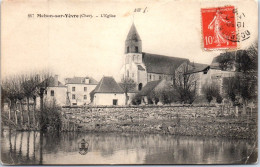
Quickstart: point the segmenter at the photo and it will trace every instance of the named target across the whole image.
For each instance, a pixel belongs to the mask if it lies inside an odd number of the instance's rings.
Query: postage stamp
[[[237,38],[236,23],[235,10],[234,6],[226,6],[228,7],[208,8],[201,9],[202,25],[203,40],[204,48],[205,50],[218,49],[229,49],[236,48],[237,46]]]

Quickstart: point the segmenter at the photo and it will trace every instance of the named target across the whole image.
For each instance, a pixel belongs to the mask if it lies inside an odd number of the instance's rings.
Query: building
[[[66,97],[66,104],[71,106],[82,105],[87,105],[91,103],[90,97],[90,93],[93,89],[94,90],[98,83],[96,80],[91,77],[74,77],[72,78],[65,78],[65,84],[67,88]]]
[[[92,100],[92,104],[95,105],[125,105],[125,95],[123,90],[119,85],[114,79],[113,77],[103,77],[98,84],[95,89],[91,92]]]
[[[143,97],[143,101],[141,101],[147,104],[149,103],[148,101],[148,97],[152,91],[157,92],[166,88],[171,89],[172,84],[171,82],[164,79],[160,80],[157,80],[148,82],[143,88],[140,92],[139,94]],[[156,104],[161,101],[160,100],[159,97],[157,102],[155,102],[155,99],[151,99],[149,100],[153,100],[153,104]]]
[[[190,63],[189,59],[182,58],[172,57],[161,55],[153,54],[142,52],[142,41],[138,33],[134,24],[133,24],[130,29],[125,42],[125,57],[124,64],[121,70],[121,77],[129,77],[133,79],[137,84],[137,89],[140,91],[147,83],[151,81],[160,80],[164,79],[168,81],[173,81],[175,77],[175,72],[180,68],[185,65],[189,65]]]
[[[222,94],[224,93],[223,86],[223,82],[224,78],[232,77],[235,76],[235,71],[232,70],[228,71],[221,70],[218,66],[218,65],[215,64],[214,59],[212,64],[210,65],[204,66],[198,66],[189,71],[184,75],[194,75],[194,76],[196,79],[196,91],[198,96],[203,95],[203,91],[202,90],[205,85],[208,85],[213,83],[217,85],[219,89],[219,93]]]
[[[48,80],[47,88],[46,88],[44,96],[44,102],[47,103],[51,104],[55,103],[57,105],[62,106],[66,105],[66,98],[67,86],[66,86],[59,81],[58,80],[58,75],[53,76],[55,77],[50,77]],[[36,100],[37,102],[37,106],[38,108],[40,103],[40,99],[38,96]],[[46,80],[43,82],[47,82]]]

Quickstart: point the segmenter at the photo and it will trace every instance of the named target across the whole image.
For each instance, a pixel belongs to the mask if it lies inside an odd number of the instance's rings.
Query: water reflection
[[[45,134],[37,132],[18,132],[5,130],[1,133],[2,137],[1,144],[2,149],[1,158],[5,164],[208,164],[212,163],[217,164],[223,164],[252,163],[256,161],[257,157],[257,150],[255,150],[249,160],[247,157],[249,156],[256,146],[252,141],[242,140],[238,140],[209,138],[187,137],[179,137],[168,135],[156,135],[134,134],[123,134],[105,133],[101,134],[93,133],[69,133]],[[89,144],[88,153],[84,155],[79,154],[78,143],[84,138]]]

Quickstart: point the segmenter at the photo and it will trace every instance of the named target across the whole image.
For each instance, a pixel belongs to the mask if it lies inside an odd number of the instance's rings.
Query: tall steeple
[[[138,33],[134,24],[135,23],[133,23],[127,36],[127,38],[125,42],[125,51],[126,55],[128,53],[142,53],[142,42],[140,37]]]

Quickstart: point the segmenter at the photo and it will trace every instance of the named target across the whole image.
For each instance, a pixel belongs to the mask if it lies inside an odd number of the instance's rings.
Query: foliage
[[[174,89],[166,86],[165,88],[164,86],[164,88],[157,91],[157,93],[159,100],[160,101],[164,104],[169,104],[176,100],[174,97],[175,97],[174,94]]]
[[[219,93],[216,98],[216,102],[220,104],[221,104],[223,99]]]
[[[254,42],[248,49],[244,50],[239,50],[231,53],[235,55],[235,57],[236,75],[234,77],[224,78],[223,82],[224,88],[226,95],[226,97],[232,101],[234,105],[238,105],[243,104],[243,112],[245,115],[247,103],[249,101],[257,98],[257,83],[258,55],[258,42]]]
[[[5,101],[9,102],[9,108],[10,106],[9,115],[9,119],[11,119],[11,109],[15,114],[15,120],[16,124],[18,123],[17,112],[18,107],[17,105],[17,101],[22,102],[26,97],[27,101],[27,110],[29,113],[29,100],[32,99],[34,100],[34,107],[36,104],[36,97],[38,96],[40,87],[41,87],[45,86],[45,89],[47,87],[49,82],[48,81],[50,77],[50,73],[46,71],[39,71],[38,73],[24,74],[15,75],[7,76],[2,80],[1,89],[2,102]],[[30,126],[30,115],[28,112],[28,123]],[[20,108],[22,113],[20,117],[23,117],[23,110],[24,109]],[[23,125],[23,118],[21,118],[22,122]],[[42,85],[41,84],[45,82],[45,83],[46,84]],[[33,118],[35,121],[35,114]]]
[[[158,92],[157,92],[153,90],[153,91],[150,92],[147,97],[148,99],[148,104],[153,104],[157,105],[159,101],[159,99]]]
[[[217,97],[220,96],[219,93],[219,89],[216,83],[213,83],[209,84],[204,85],[203,89],[202,87],[202,91],[206,98],[209,103],[213,100],[213,97]]]
[[[253,77],[249,75],[245,75],[237,74],[235,77],[227,78],[224,80],[224,85],[227,85],[224,87],[228,98],[232,100],[234,104],[236,97],[238,97],[242,98],[243,101],[248,101],[257,97],[256,86],[257,88],[257,82]]]
[[[41,120],[41,126],[43,131],[51,130],[56,131],[60,131],[62,123],[61,120],[62,117],[60,111],[61,108],[57,105],[55,101],[53,101],[49,103],[44,103],[44,110],[42,114],[43,115],[38,115],[38,119]]]
[[[235,56],[234,52],[226,52],[221,54],[217,57],[216,61],[219,63],[219,67],[222,69],[220,70],[225,70],[232,69],[232,67],[234,64]]]
[[[244,72],[251,71],[254,63],[253,62],[253,61],[249,56],[247,51],[245,50],[240,50],[236,52],[236,66],[237,72]]]
[[[250,57],[251,61],[251,71],[257,71],[258,67],[258,42],[256,42],[252,44],[247,50],[247,55]]]
[[[142,97],[138,92],[132,99],[131,103],[134,105],[140,105],[142,101]]]

